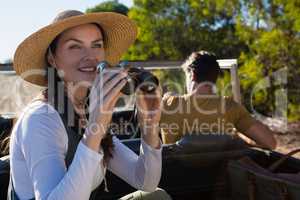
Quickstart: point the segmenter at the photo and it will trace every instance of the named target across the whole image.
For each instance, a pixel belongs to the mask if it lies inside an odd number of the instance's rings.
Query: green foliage
[[[183,70],[173,69],[171,70],[153,70],[152,73],[159,79],[161,87],[162,87],[163,91],[163,93],[168,92],[170,92],[178,94],[184,94],[186,93],[185,89],[185,76]]]
[[[300,119],[298,102],[297,102],[299,94],[292,93],[290,90],[299,89],[297,82],[300,72],[300,61],[299,57],[300,47],[299,24],[300,12],[300,2],[296,0],[286,1],[280,0],[272,1],[270,0],[261,2],[259,1],[244,1],[245,10],[238,15],[236,26],[236,35],[249,46],[249,52],[242,52],[240,56],[241,68],[238,74],[247,78],[241,80],[241,84],[244,94],[250,99],[250,95],[261,80],[269,80],[269,86],[254,93],[252,100],[261,112],[268,114],[274,113],[274,110],[278,109],[276,103],[276,93],[279,88],[285,87],[288,91],[288,105],[287,116],[291,121]],[[279,79],[275,77],[276,71],[287,68],[287,84],[282,83],[281,86],[276,85]]]
[[[218,91],[217,91],[219,95],[224,96],[232,96],[232,88],[230,82],[231,84],[231,80],[230,73],[229,71],[223,71],[223,75],[218,78],[217,82],[216,86],[217,84]]]
[[[288,111],[289,121],[299,121],[300,109],[300,105],[298,104],[289,104],[288,107]]]
[[[106,1],[86,10],[86,13],[99,12],[116,12],[124,15],[128,15],[127,14],[129,10],[126,6],[120,3],[119,4],[117,0],[112,0],[114,1]]]
[[[239,0],[226,1],[222,0],[217,1],[179,0],[135,0],[134,5],[130,10],[128,16],[136,22],[139,28],[139,34],[135,46],[129,49],[128,54],[124,57],[127,59],[134,59],[143,60],[147,59],[170,60],[183,60],[193,51],[197,51],[203,49],[214,52],[220,57],[237,57],[240,51],[246,47],[235,37],[234,18],[236,14],[236,8],[239,7]]]

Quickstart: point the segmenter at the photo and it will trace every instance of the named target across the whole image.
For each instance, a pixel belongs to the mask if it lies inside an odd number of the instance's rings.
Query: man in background
[[[216,95],[216,82],[220,73],[220,68],[215,55],[205,51],[199,51],[191,54],[182,66],[185,73],[186,79],[187,94],[181,96],[166,94],[163,99],[163,111],[161,120],[162,136],[163,142],[167,144],[174,143],[182,138],[186,134],[205,134],[209,133],[222,134],[234,134],[236,130],[256,142],[256,144],[262,147],[270,149],[276,149],[276,141],[271,130],[259,121],[252,117],[246,108],[236,102],[232,99],[227,97]]]

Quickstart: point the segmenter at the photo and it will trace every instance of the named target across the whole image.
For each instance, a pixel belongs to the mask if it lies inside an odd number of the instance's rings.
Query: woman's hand
[[[161,116],[161,90],[158,86],[155,91],[152,93],[146,93],[140,90],[137,90],[136,97],[136,101],[138,112],[138,120],[143,139],[146,143],[154,148],[160,148],[159,127],[159,123]]]
[[[83,140],[87,146],[98,152],[101,141],[105,136],[108,127],[111,121],[112,117],[113,110],[118,99],[121,95],[120,90],[125,86],[126,82],[127,72],[122,69],[105,69],[96,76],[95,80],[91,89],[90,95],[89,118],[86,131]]]

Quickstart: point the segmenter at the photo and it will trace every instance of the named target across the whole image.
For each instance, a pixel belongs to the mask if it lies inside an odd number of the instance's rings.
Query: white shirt
[[[68,146],[68,138],[66,130],[62,121],[57,111],[50,105],[40,101],[36,101],[28,106],[20,116],[13,129],[10,145],[11,165],[11,172],[15,190],[20,199],[29,199],[35,197],[36,199],[61,200],[72,200],[76,199],[81,200],[85,200],[89,199],[90,194],[103,180],[105,175],[106,169],[103,165],[103,155],[102,151],[98,152],[93,151],[80,141],[75,154],[74,158],[67,171],[65,163],[65,158]],[[135,188],[146,191],[154,191],[160,181],[162,161],[161,158],[161,149],[154,149],[141,140],[140,155],[138,156],[115,137],[113,139],[114,146],[113,157],[108,164],[108,169]]]

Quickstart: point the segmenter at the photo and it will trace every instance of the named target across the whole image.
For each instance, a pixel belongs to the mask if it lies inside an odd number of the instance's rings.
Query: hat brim
[[[137,28],[134,22],[124,15],[110,12],[104,12],[100,13],[93,13],[70,17],[55,23],[49,25],[32,34],[19,45],[14,56],[13,66],[17,74],[21,76],[25,80],[31,83],[41,86],[47,86],[46,72],[47,62],[46,64],[45,56],[50,43],[61,33],[69,28],[84,24],[92,23],[96,23],[100,25],[104,32],[105,60],[112,65],[114,65],[118,63],[122,55],[136,39],[137,33]]]

